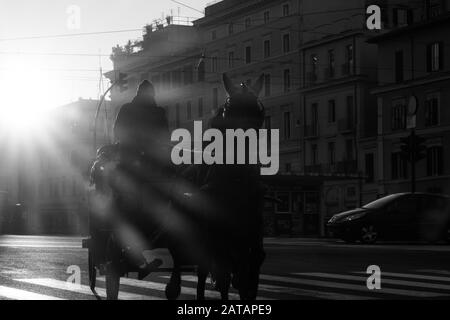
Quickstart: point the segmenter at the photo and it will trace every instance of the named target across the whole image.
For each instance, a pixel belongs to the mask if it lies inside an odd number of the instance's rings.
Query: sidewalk
[[[335,241],[337,241],[337,239],[327,238],[323,238],[315,237],[317,238],[310,237],[306,238],[302,237],[293,238],[283,237],[268,237],[264,239],[264,243],[267,244],[289,245],[304,244],[310,244],[327,243]]]

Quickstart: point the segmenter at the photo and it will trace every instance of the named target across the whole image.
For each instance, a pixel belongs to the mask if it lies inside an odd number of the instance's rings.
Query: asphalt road
[[[348,245],[337,241],[314,239],[266,239],[267,258],[263,267],[259,296],[260,299],[336,299],[340,300],[361,299],[450,299],[450,245],[433,245],[386,243],[371,246],[367,245]],[[0,299],[35,299],[97,299],[88,288],[87,261],[87,250],[81,248],[81,238],[69,237],[0,236]],[[143,281],[137,281],[134,274],[130,274],[130,278],[122,279],[120,300],[143,300],[164,299],[164,289],[168,273],[153,274]],[[381,289],[369,290],[367,286],[367,267],[377,265],[381,271]],[[188,274],[183,277],[182,299],[195,299],[195,275]],[[78,268],[81,272],[81,285],[69,284],[67,280]],[[163,257],[167,266],[171,266],[167,252],[161,250],[147,254]],[[98,277],[99,297],[104,297],[104,278]],[[218,299],[218,295],[210,286],[206,296],[210,299]],[[233,292],[230,299],[236,299],[237,295]]]

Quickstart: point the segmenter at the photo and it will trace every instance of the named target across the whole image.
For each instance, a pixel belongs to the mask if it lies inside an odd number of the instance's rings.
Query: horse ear
[[[238,91],[236,87],[233,84],[231,80],[225,72],[223,75],[223,81],[225,89],[227,92],[230,97]]]
[[[263,87],[264,81],[264,72],[258,79],[254,86],[252,86],[252,89],[253,91],[258,97],[261,92]]]

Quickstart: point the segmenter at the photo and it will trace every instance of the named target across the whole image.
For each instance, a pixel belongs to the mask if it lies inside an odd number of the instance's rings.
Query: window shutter
[[[442,70],[444,69],[444,44],[443,42],[439,42],[439,69]]]
[[[426,50],[426,62],[427,72],[431,72],[432,70],[432,45],[427,45]]]
[[[391,175],[393,180],[396,180],[397,178],[397,169],[396,156],[393,152],[391,155]]]
[[[442,175],[443,173],[443,149],[444,148],[441,147],[437,148],[437,158],[438,156],[437,163],[438,166],[437,171],[438,175]]]
[[[433,149],[429,148],[427,150],[427,176],[432,176],[432,163],[433,159],[432,154],[432,150]]]
[[[413,23],[413,19],[414,19],[413,15],[413,11],[412,9],[408,9],[407,12],[407,24],[410,25]]]
[[[398,10],[399,9],[395,8],[393,10],[393,25],[396,26],[398,25]]]

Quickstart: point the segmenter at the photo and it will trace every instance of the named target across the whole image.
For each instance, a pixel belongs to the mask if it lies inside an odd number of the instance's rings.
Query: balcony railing
[[[349,176],[356,175],[358,172],[357,162],[353,160],[349,161],[345,161],[337,162],[333,164],[321,164],[305,166],[305,174],[310,175],[344,175]]]

